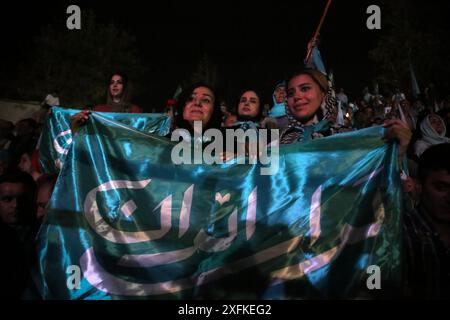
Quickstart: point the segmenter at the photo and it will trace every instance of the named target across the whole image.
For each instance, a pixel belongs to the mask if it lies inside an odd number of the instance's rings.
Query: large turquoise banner
[[[298,144],[279,146],[279,170],[274,175],[260,175],[261,164],[238,164],[232,161],[224,164],[172,164],[171,153],[176,143],[158,135],[145,133],[95,112],[86,125],[73,137],[38,237],[39,261],[35,280],[44,299],[247,299],[352,298],[370,294],[371,270],[378,270],[382,285],[394,285],[399,282],[400,256],[400,186],[395,145],[383,142],[383,128],[375,127]]]

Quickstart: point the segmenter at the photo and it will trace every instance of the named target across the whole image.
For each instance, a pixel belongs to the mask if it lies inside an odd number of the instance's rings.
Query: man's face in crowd
[[[16,224],[19,222],[19,218],[20,212],[27,201],[26,196],[26,186],[22,183],[12,183],[6,182],[0,184],[0,216],[3,222],[7,224]]]
[[[445,170],[438,170],[436,171],[430,171],[422,186],[421,203],[428,215],[429,215],[435,219],[444,223],[450,223],[450,173]]]

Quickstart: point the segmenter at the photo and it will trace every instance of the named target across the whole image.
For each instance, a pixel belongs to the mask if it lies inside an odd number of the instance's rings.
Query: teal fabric
[[[48,173],[58,173],[62,166],[72,140],[72,134],[70,130],[70,118],[82,110],[74,109],[70,109],[58,107],[52,107],[51,112],[44,126],[39,145],[40,164],[43,172]],[[105,112],[101,114],[107,118],[112,119],[126,125],[147,133],[154,133],[161,136],[169,135],[171,123],[171,119],[164,114],[156,113],[131,114],[125,113],[113,113]]]
[[[396,146],[384,143],[382,128],[371,128],[296,144],[279,146],[279,171],[273,175],[260,175],[261,164],[174,165],[171,160],[171,151],[175,143],[163,137],[139,131],[96,113],[76,135],[65,160],[38,236],[39,261],[34,279],[43,299],[222,299],[245,298],[256,299],[351,298],[366,292],[367,268],[372,264],[380,267],[383,283],[397,284],[399,280],[400,236],[400,187]],[[81,271],[77,285],[77,270]]]
[[[282,117],[286,115],[286,108],[285,103],[274,103],[273,107],[270,110],[268,114],[269,117],[275,118]]]

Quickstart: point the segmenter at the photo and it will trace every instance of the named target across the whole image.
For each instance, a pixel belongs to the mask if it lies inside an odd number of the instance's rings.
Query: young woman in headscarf
[[[286,83],[287,82],[283,81],[277,84],[272,95],[273,105],[268,114],[268,118],[274,119],[278,128],[283,129],[287,127],[288,123],[288,119],[286,115],[286,108],[285,104],[286,96]]]
[[[304,69],[291,76],[287,82],[287,100],[286,113],[289,119],[289,126],[280,132],[280,144],[288,144],[306,141],[330,135],[330,120],[336,105],[336,99],[331,95],[332,91],[328,84],[327,77],[317,70],[309,69]],[[402,159],[411,138],[411,132],[406,124],[398,120],[389,120],[384,123],[385,130],[385,139],[390,140],[396,140],[399,144],[399,159]]]
[[[288,127],[282,130],[280,134],[280,140],[281,144],[288,144],[310,140],[330,135],[330,119],[336,106],[336,100],[331,94],[331,89],[328,85],[328,81],[325,75],[316,70],[310,69],[304,69],[291,76],[287,82],[287,91],[286,112],[289,122]]]
[[[420,130],[422,138],[416,142],[414,146],[415,153],[419,158],[423,152],[430,147],[437,144],[450,142],[450,138],[446,137],[446,127],[444,122],[442,118],[435,114],[428,114],[422,121],[420,125]]]

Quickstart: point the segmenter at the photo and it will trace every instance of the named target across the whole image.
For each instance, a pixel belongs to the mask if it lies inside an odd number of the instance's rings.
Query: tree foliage
[[[215,87],[218,85],[218,77],[217,66],[212,62],[207,54],[203,53],[200,58],[196,67],[191,77],[190,82],[195,83],[201,82],[209,84]]]
[[[97,22],[94,14],[89,11],[83,11],[81,19],[82,23],[81,30],[69,30],[65,27],[65,23],[55,23],[42,28],[41,33],[34,38],[34,45],[26,62],[20,67],[16,81],[18,90],[18,94],[29,99],[40,99],[47,93],[56,90],[64,106],[75,106],[80,107],[87,104],[104,103],[107,90],[108,77],[114,71],[121,71],[128,74],[134,83],[138,83],[144,72],[135,45],[135,38],[125,31],[118,28],[111,22],[105,24]],[[135,94],[142,90],[142,86],[137,85],[134,89]]]
[[[377,80],[381,83],[406,89],[411,87],[409,60],[413,65],[419,85],[423,87],[432,82],[437,82],[443,87],[448,86],[448,75],[450,71],[450,65],[448,59],[450,51],[448,44],[444,44],[447,37],[446,20],[450,7],[448,2],[444,3],[428,2],[420,3],[403,0],[395,1],[386,1],[381,1],[382,19],[382,26],[378,40],[375,46],[369,53],[370,58],[376,62],[378,68],[377,73]]]

